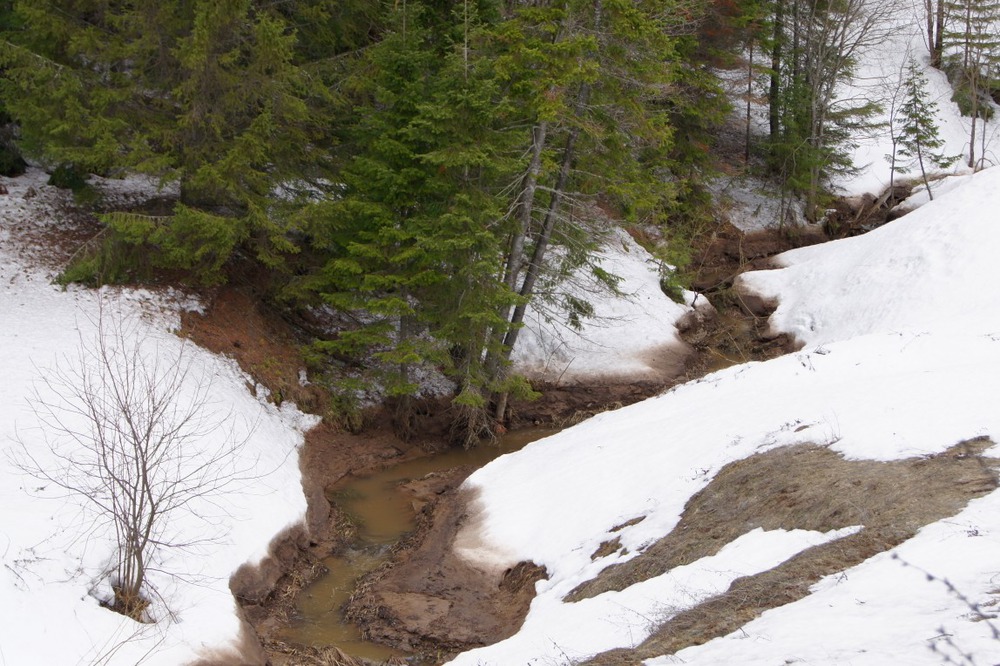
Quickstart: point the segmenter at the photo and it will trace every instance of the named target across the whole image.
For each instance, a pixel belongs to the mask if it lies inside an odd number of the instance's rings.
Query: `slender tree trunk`
[[[527,266],[524,279],[519,292],[523,300],[515,306],[502,346],[502,360],[506,364],[509,360],[517,340],[528,302],[533,295],[536,282],[541,272],[549,243],[557,221],[561,204],[575,157],[576,144],[579,134],[579,127],[575,127],[568,136],[563,152],[560,169],[539,235],[536,240],[531,259]],[[505,415],[508,396],[505,391],[497,396],[495,413],[497,422],[502,422]],[[590,89],[589,84],[583,84],[578,100],[577,110],[581,111],[586,105]]]
[[[780,123],[781,111],[780,105],[781,89],[781,70],[783,54],[782,46],[784,41],[784,0],[776,0],[772,38],[771,64],[769,94],[769,128],[770,138],[773,143],[779,138],[781,127]]]
[[[975,69],[970,76],[971,116],[971,124],[968,166],[975,170],[976,134],[977,130],[979,106],[978,73],[978,64],[976,64]]]
[[[542,268],[547,248],[553,232],[575,157],[576,143],[580,130],[577,124],[571,131],[564,146],[560,169],[549,203],[545,218],[519,292],[523,300],[515,308],[510,320],[510,324],[501,346],[502,362],[496,370],[500,373],[508,363],[516,343],[525,312],[527,304],[534,292],[534,286]],[[590,84],[584,83],[581,87],[574,106],[574,113],[577,118],[582,117],[587,107],[591,88]],[[496,397],[495,417],[498,423],[504,421],[508,398],[507,391],[502,391]],[[601,0],[595,0],[593,32],[599,35],[601,31],[603,6]]]
[[[930,54],[930,63],[932,67],[940,69],[942,64],[943,46],[943,35],[945,16],[945,9],[944,0],[924,0],[927,41]]]
[[[916,144],[918,164],[920,169],[922,180],[928,193],[929,199],[933,201],[933,196],[926,171],[920,143],[918,140],[917,145]]]
[[[518,283],[524,263],[525,245],[530,229],[544,150],[548,139],[548,122],[542,122],[532,128],[531,158],[523,179],[521,189],[516,206],[517,224],[511,238],[503,278],[504,285],[513,293],[518,290]],[[488,353],[484,364],[488,375],[499,380],[502,373],[501,365],[506,359],[506,355],[501,352],[505,330],[498,330],[491,334],[495,343]],[[500,311],[500,318],[505,321],[509,321],[512,309],[505,305]]]
[[[559,173],[540,233],[537,239],[519,294],[526,300],[534,294],[534,288],[543,266],[546,253],[553,233],[576,154],[576,145],[580,129],[575,127],[568,137],[564,150]],[[515,345],[527,305],[524,301],[515,306],[511,321],[512,326],[505,335],[504,346],[508,355]],[[581,97],[585,99],[589,94],[589,85],[584,84]]]
[[[987,122],[987,118],[983,117],[983,127],[980,133],[980,150],[978,160],[979,164],[978,171],[985,167],[986,138],[987,136],[986,126]]]
[[[548,122],[543,122],[532,128],[532,153],[528,168],[525,174],[517,207],[517,213],[518,225],[511,239],[510,250],[504,273],[504,282],[511,290],[515,292],[524,261],[524,247],[530,228],[541,167],[542,157],[547,142]]]
[[[747,88],[745,141],[744,158],[745,164],[748,164],[750,159],[751,131],[751,101],[753,89],[753,67],[754,45],[752,37],[749,42],[748,75]]]
[[[934,66],[934,51],[935,37],[934,33],[935,15],[933,5],[933,0],[924,0],[925,20],[926,28],[927,42],[931,55],[931,65]]]
[[[937,0],[936,13],[936,26],[933,44],[931,54],[932,59],[931,63],[935,68],[940,68],[942,64],[943,48],[943,37],[945,21],[945,11],[944,0]]]

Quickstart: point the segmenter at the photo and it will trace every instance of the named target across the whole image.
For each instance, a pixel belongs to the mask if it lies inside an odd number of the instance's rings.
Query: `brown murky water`
[[[409,496],[398,487],[407,481],[460,466],[480,467],[503,454],[518,450],[528,443],[555,433],[555,429],[532,429],[509,433],[502,438],[499,446],[481,446],[468,451],[460,449],[403,463],[369,476],[349,479],[334,489],[330,498],[353,519],[358,528],[358,539],[352,547],[339,556],[328,558],[324,563],[328,571],[301,592],[296,601],[296,615],[282,633],[285,640],[299,644],[315,646],[334,646],[353,656],[379,661],[402,654],[387,647],[364,641],[356,627],[343,621],[341,609],[353,591],[357,580],[383,562],[390,547],[404,535],[416,527],[416,517]]]

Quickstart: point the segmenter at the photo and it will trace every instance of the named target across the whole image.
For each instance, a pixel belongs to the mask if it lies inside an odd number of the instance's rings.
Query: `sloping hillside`
[[[796,250],[777,257],[779,269],[743,274],[736,288],[775,305],[770,331],[791,335],[803,345],[800,351],[778,359],[726,369],[640,404],[603,415],[492,463],[465,482],[473,507],[455,543],[457,553],[492,577],[525,560],[546,568],[522,630],[506,641],[460,655],[449,663],[474,665],[522,663],[667,664],[995,663],[1000,657],[995,613],[1000,532],[1000,493],[995,491],[1000,421],[995,406],[1000,365],[1000,293],[994,283],[1000,172],[995,168],[934,184],[934,201],[919,191],[907,206],[918,210],[864,236]],[[875,193],[889,180],[884,137],[862,138],[856,156],[860,174],[841,183],[848,194]],[[910,26],[866,54],[862,72],[896,68],[908,52],[923,62],[919,26]],[[948,151],[960,152],[969,126],[952,103],[942,74],[929,72]],[[869,89],[872,81],[863,78],[845,96]]]

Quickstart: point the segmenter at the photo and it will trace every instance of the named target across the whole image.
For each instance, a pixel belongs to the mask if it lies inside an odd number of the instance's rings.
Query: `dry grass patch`
[[[864,528],[852,536],[806,550],[769,571],[736,580],[726,593],[670,618],[636,649],[611,651],[591,659],[587,664],[617,666],[671,653],[731,633],[766,610],[806,597],[810,586],[822,577],[849,568],[912,537],[920,527],[955,514],[971,500],[997,488],[996,460],[981,457],[990,440],[977,439],[963,442],[938,455],[891,462],[847,461],[825,447],[799,446],[774,450],[727,465],[706,488],[691,498],[676,529],[633,560],[609,568],[568,595],[567,600],[577,601],[609,590],[619,590],[718,552],[725,545],[753,529],[806,529],[824,532],[860,524]]]

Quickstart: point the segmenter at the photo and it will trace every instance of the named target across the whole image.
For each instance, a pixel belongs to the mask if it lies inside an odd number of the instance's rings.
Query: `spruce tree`
[[[497,325],[496,311],[513,298],[496,279],[501,254],[499,224],[504,212],[498,190],[509,176],[502,151],[504,132],[497,127],[499,91],[488,73],[488,61],[470,55],[484,8],[475,3],[460,4],[453,14],[411,0],[394,10],[388,34],[366,54],[366,65],[354,82],[365,109],[347,135],[358,151],[341,173],[342,192],[310,208],[308,228],[315,246],[328,254],[328,261],[298,284],[341,310],[358,313],[363,324],[316,345],[319,350],[378,360],[376,380],[397,403],[397,429],[406,434],[413,398],[420,388],[414,374],[422,366],[440,368],[458,383],[457,403],[467,423],[457,433],[463,443],[473,443],[485,426],[477,416],[485,405],[482,360],[488,329]]]
[[[572,210],[601,196],[634,218],[655,219],[674,192],[672,168],[682,157],[672,153],[671,113],[694,106],[670,98],[671,84],[681,80],[672,2],[629,3],[585,1],[499,4],[487,1],[442,4],[410,0],[394,5],[392,23],[381,42],[367,49],[364,68],[351,85],[360,112],[345,142],[355,150],[339,179],[343,189],[310,209],[305,228],[328,260],[296,284],[340,309],[367,314],[362,325],[318,346],[333,354],[374,354],[383,362],[383,387],[404,399],[417,391],[412,372],[420,363],[438,366],[456,378],[464,442],[471,442],[493,423],[483,412],[491,393],[497,402],[495,413],[503,419],[505,395],[526,385],[505,372],[529,300],[554,292],[571,320],[590,309],[578,295],[551,288],[558,276],[586,263],[597,238]],[[614,278],[595,268],[595,278],[613,284]]]
[[[899,119],[901,126],[898,132],[894,132],[894,140],[899,150],[893,155],[894,171],[905,174],[915,163],[919,168],[921,177],[931,199],[933,195],[928,178],[927,169],[928,164],[940,169],[949,168],[960,156],[946,156],[941,151],[945,143],[939,134],[935,118],[937,103],[928,99],[926,78],[913,59],[908,60],[904,82],[904,98],[899,110]],[[903,164],[896,164],[897,155],[910,161]]]
[[[194,270],[207,280],[219,279],[221,265],[238,245],[250,239],[260,258],[275,262],[281,253],[291,251],[281,210],[272,195],[278,184],[305,181],[318,175],[331,100],[325,85],[308,62],[294,26],[304,16],[334,16],[337,3],[327,0],[296,2],[299,14],[289,16],[285,4],[237,0],[230,2],[167,0],[155,3],[128,3],[115,0],[73,0],[66,2],[17,2],[15,7],[24,27],[9,32],[0,50],[4,72],[2,94],[22,130],[24,148],[36,158],[51,164],[68,163],[83,171],[112,175],[137,170],[180,185],[181,199],[172,217],[154,218],[121,214],[107,220],[127,241],[146,244],[159,262]],[[340,45],[327,43],[324,57],[336,53]],[[306,45],[313,51],[321,50],[316,37]]]
[[[697,15],[676,12],[677,3],[663,0],[640,3],[577,1],[515,3],[510,17],[498,29],[496,67],[521,117],[516,124],[525,128],[519,179],[509,207],[507,254],[503,282],[521,297],[521,304],[500,314],[510,322],[501,336],[500,352],[487,363],[497,380],[496,415],[502,421],[506,407],[505,369],[517,340],[527,303],[542,294],[545,274],[553,268],[552,256],[577,260],[577,265],[586,264],[588,253],[547,252],[553,246],[571,247],[571,239],[582,235],[569,210],[601,194],[619,206],[626,216],[658,218],[675,192],[670,151],[674,144],[671,111],[684,106],[667,93],[679,79],[681,65],[675,38],[693,29]],[[577,295],[566,294],[562,305],[571,318],[586,309]]]

